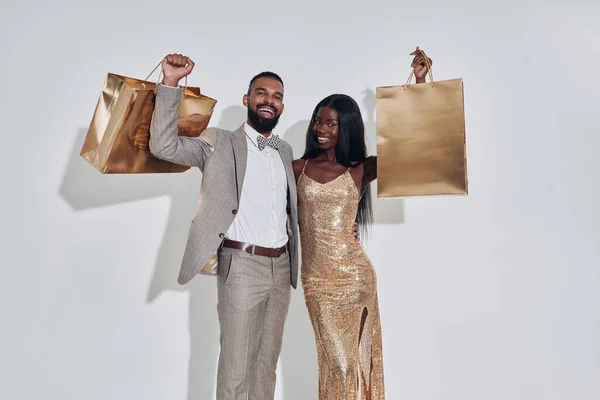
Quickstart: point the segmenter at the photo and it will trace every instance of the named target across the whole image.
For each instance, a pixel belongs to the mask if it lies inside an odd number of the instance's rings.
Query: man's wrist
[[[417,84],[421,83],[425,83],[426,82],[426,78],[416,78],[416,82]]]
[[[178,87],[179,80],[172,78],[163,77],[162,84],[165,86]]]

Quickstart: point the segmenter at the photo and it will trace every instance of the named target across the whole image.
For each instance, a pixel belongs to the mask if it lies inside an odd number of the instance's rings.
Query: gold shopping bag
[[[161,61],[144,81],[111,73],[108,74],[87,133],[80,155],[102,174],[173,173],[184,172],[190,168],[159,159],[153,156],[149,150],[150,124],[154,108],[156,93],[155,89],[157,84],[147,80],[162,63]],[[183,93],[178,122],[179,136],[197,137],[207,128],[217,101],[201,94],[199,87],[187,87],[187,76]]]
[[[429,73],[430,82],[410,85],[413,75],[412,71],[405,85],[376,87],[376,132],[377,138],[378,198],[441,195],[468,195],[465,122],[462,79],[434,81],[430,64]]]

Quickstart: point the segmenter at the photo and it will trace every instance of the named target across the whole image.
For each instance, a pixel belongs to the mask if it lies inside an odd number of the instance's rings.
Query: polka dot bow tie
[[[267,138],[266,138],[262,135],[258,135],[257,139],[258,147],[261,151],[267,146],[269,146],[273,148],[274,149],[279,149],[281,142],[280,138],[276,135],[272,135]]]

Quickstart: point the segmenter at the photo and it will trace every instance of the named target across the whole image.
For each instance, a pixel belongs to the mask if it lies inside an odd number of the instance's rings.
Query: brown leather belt
[[[275,258],[279,257],[286,252],[286,247],[285,245],[279,248],[268,248],[249,244],[232,240],[225,239],[222,246],[228,248],[246,251],[248,253],[254,255],[267,256],[265,257]]]

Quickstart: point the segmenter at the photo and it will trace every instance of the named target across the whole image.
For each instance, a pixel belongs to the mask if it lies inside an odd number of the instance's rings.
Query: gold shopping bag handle
[[[430,82],[432,87],[434,87],[433,76],[432,71],[432,67],[428,57],[427,57],[423,51],[419,49],[418,51],[423,55],[426,64],[428,69],[428,74],[430,78]],[[410,83],[414,74],[414,68],[413,68],[402,90],[406,90],[407,85]]]
[[[150,73],[144,80],[144,81],[148,81],[148,80],[156,70],[157,69],[161,66],[164,60],[163,58],[158,64]],[[184,100],[187,96],[187,74],[185,77],[184,92],[183,90],[184,96]],[[157,83],[157,86],[160,81],[160,79],[163,73],[161,68],[158,78]]]

